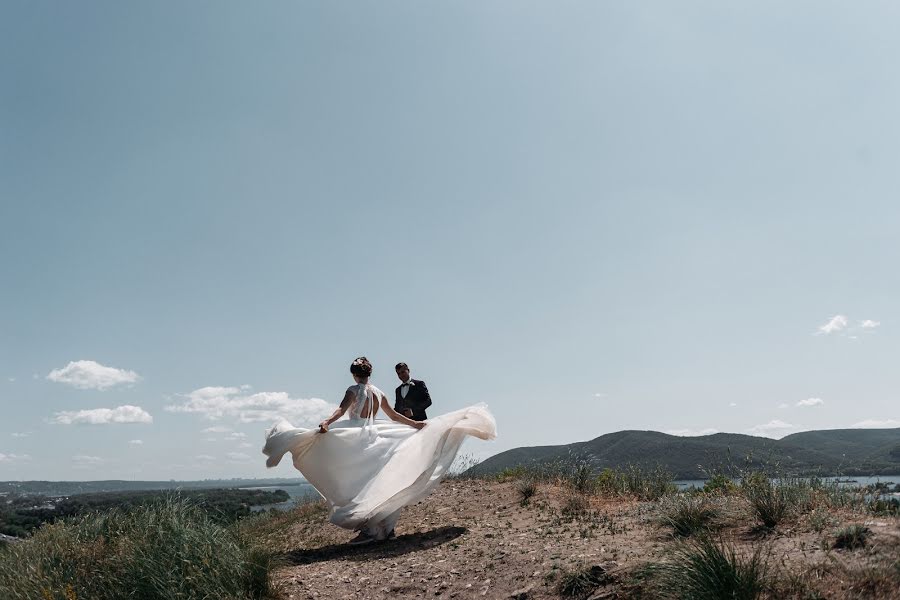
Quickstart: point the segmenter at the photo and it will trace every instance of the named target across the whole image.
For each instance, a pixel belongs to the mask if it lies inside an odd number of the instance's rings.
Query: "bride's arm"
[[[389,404],[385,395],[382,395],[381,400],[381,407],[385,414],[392,420],[408,425],[417,429],[421,429],[425,426],[425,422],[412,420],[394,410]]]
[[[329,425],[343,416],[346,411],[352,403],[354,396],[349,388],[345,393],[344,397],[340,404],[339,408],[335,410],[331,417],[330,417],[319,424],[319,428],[320,432],[327,432]]]

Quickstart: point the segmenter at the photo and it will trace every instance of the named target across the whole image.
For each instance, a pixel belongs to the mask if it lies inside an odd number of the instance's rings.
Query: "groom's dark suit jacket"
[[[425,409],[429,407],[432,403],[429,391],[424,381],[413,379],[409,380],[414,384],[410,386],[405,399],[401,395],[401,389],[402,385],[397,387],[395,391],[395,404],[394,409],[398,412],[402,414],[405,409],[411,409],[412,413],[412,419],[422,421],[427,419]]]

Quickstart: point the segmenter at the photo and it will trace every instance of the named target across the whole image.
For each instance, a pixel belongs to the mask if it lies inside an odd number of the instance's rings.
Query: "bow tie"
[[[409,381],[402,383],[401,386],[413,386],[414,384],[411,379]]]

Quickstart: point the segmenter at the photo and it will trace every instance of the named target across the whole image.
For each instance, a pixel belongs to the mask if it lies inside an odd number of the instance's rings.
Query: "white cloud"
[[[212,426],[214,427],[209,427],[202,430],[202,433],[227,433],[232,431],[230,428],[222,426]]]
[[[880,321],[876,321],[867,319],[860,322],[860,327],[867,329],[873,329],[878,327],[881,325]]]
[[[599,399],[604,398],[605,398],[609,395],[607,394],[602,392],[598,392],[593,394],[594,397]]]
[[[683,429],[665,430],[663,433],[676,436],[687,437],[692,437],[710,435],[720,432],[717,429],[707,428],[699,430],[687,429]]]
[[[835,315],[826,323],[818,328],[818,331],[827,335],[845,329],[848,324],[848,320],[846,316],[842,315]]]
[[[217,459],[213,456],[205,454],[199,454],[201,455],[196,455],[197,460],[208,461],[213,461]]]
[[[132,439],[134,440],[130,440],[129,443],[131,445],[142,445],[144,444],[143,440],[137,439]]]
[[[251,448],[255,445],[248,442],[242,442],[237,446],[240,448]]]
[[[143,423],[152,423],[154,418],[140,407],[129,405],[124,405],[113,409],[103,408],[85,410],[57,412],[51,422],[57,424],[69,425],[76,424],[102,424]]]
[[[780,409],[786,409],[790,407],[790,405],[786,403],[782,403],[777,407]]]
[[[882,420],[868,419],[854,424],[850,427],[855,428],[871,428],[875,429],[882,428],[896,428],[900,427],[900,420],[896,419],[886,419]]]
[[[10,435],[15,438],[23,438],[31,436],[31,432],[14,432]]]
[[[184,403],[166,406],[165,410],[173,412],[198,413],[208,419],[235,418],[241,422],[268,422],[284,418],[297,425],[318,423],[333,412],[336,407],[319,398],[299,399],[291,398],[286,392],[262,392],[246,395],[241,388],[231,387],[205,387],[184,395]]]
[[[797,427],[793,425],[777,419],[775,419],[765,424],[755,426],[747,430],[752,434],[767,437],[777,438],[782,437],[788,433],[791,429],[797,429]]]
[[[807,407],[823,405],[824,401],[820,398],[809,398],[807,399],[801,400],[796,403],[796,406],[801,407]]]
[[[232,432],[228,437],[228,439],[232,439],[234,440],[239,439],[243,439],[247,437],[248,436],[244,433],[240,432]]]
[[[14,462],[31,459],[30,456],[26,454],[19,455],[17,454],[10,454],[0,453],[0,463],[5,462]]]
[[[91,360],[70,361],[67,366],[52,371],[47,375],[47,379],[54,382],[67,384],[80,389],[86,389],[105,390],[118,385],[134,383],[141,379],[136,372],[105,366]]]
[[[76,455],[71,457],[73,463],[75,463],[74,466],[80,468],[96,466],[104,462],[104,459],[100,457],[87,455]]]
[[[8,381],[11,383],[16,381],[16,378],[14,377],[7,377]]]
[[[730,407],[735,407],[739,405],[735,402],[728,403]]]
[[[245,453],[237,452],[230,452],[226,454],[228,458],[233,461],[245,461],[250,459],[251,457]]]

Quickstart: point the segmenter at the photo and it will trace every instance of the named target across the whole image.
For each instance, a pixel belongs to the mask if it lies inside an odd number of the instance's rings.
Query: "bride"
[[[316,429],[295,428],[285,420],[266,431],[266,444],[262,452],[268,456],[267,467],[275,467],[286,453],[291,452],[294,465],[331,506],[330,522],[361,533],[350,543],[357,544],[392,538],[401,507],[420,500],[429,494],[447,472],[466,436],[470,435],[487,440],[496,437],[496,422],[484,404],[468,407],[424,421],[414,421],[394,411],[383,392],[369,382],[373,366],[364,356],[353,361],[350,370],[356,384],[347,389],[338,409]],[[375,421],[379,407],[392,421]],[[335,423],[347,412],[350,419]]]

